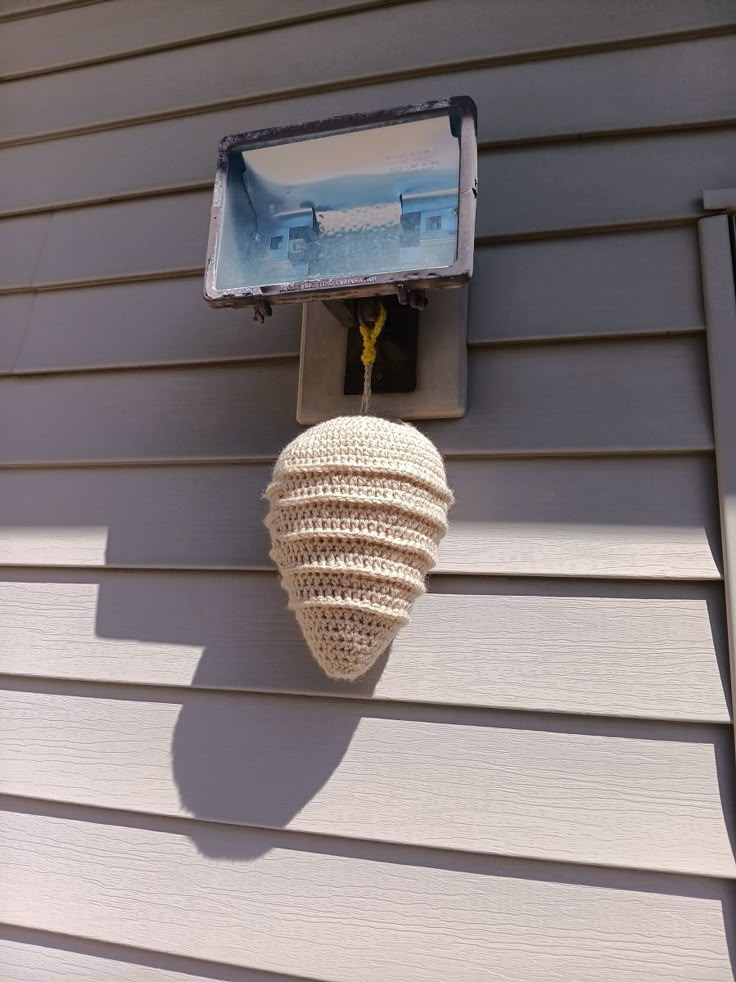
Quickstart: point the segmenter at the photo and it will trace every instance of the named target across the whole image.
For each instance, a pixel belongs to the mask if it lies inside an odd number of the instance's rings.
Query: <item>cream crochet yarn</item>
[[[371,416],[339,417],[317,425],[300,435],[280,453],[266,496],[270,506],[266,522],[272,541],[271,555],[280,570],[281,580],[311,653],[330,678],[356,679],[369,669],[408,620],[412,604],[424,590],[425,575],[435,564],[439,542],[447,530],[447,511],[454,498],[447,484],[443,460],[434,445],[412,426]]]

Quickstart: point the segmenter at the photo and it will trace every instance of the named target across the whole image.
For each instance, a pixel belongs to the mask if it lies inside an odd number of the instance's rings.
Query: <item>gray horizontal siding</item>
[[[249,0],[247,7],[239,0],[219,0],[213,4],[179,4],[174,17],[169,0],[146,0],[146,8],[143,12],[137,0],[115,0],[115,2],[94,3],[90,9],[67,6],[47,14],[41,22],[32,18],[18,18],[4,28],[0,40],[0,62],[4,79],[30,74],[52,71],[147,51],[192,43],[229,34],[245,34],[282,28],[293,21],[306,20],[360,7],[387,7],[389,0],[281,0],[276,9],[270,0]],[[145,14],[145,30],[141,30],[141,12]]]
[[[733,790],[729,777],[732,750],[730,727],[595,721],[450,708],[391,707],[355,701],[178,690],[159,693],[137,688],[5,680],[0,687],[0,720],[5,734],[0,793],[210,821],[531,858],[717,876],[736,876],[724,810]]]
[[[736,128],[626,140],[609,140],[577,146],[567,145],[509,150],[482,154],[479,162],[480,198],[476,233],[482,238],[500,239],[559,234],[560,230],[604,228],[613,225],[637,225],[693,221],[703,212],[693,188],[724,185],[732,180],[732,163],[736,156]],[[2,290],[145,276],[203,267],[211,193],[196,192],[4,220],[0,224],[3,245]]]
[[[145,32],[141,31],[135,0],[118,0],[114,3],[96,4],[92,10],[76,10],[74,4],[57,4],[63,9],[47,15],[42,23],[20,18],[4,29],[0,52],[4,78],[106,59],[213,38],[225,34],[243,34],[281,27],[292,20],[354,8],[384,6],[383,0],[317,0],[281,2],[277,10],[265,0],[248,3],[247,16],[240,0],[220,0],[214,5],[182,4],[174,19],[165,0],[147,0]],[[713,0],[696,10],[681,1],[677,4],[650,4],[640,11],[619,7],[603,27],[587,4],[567,0],[564,16],[552,17],[545,11],[532,20],[528,18],[528,4],[496,4],[495,34],[488,39],[497,58],[527,52],[531,43],[541,48],[626,41],[662,32],[671,33],[722,29],[733,23],[732,11],[724,0]],[[0,15],[40,7],[40,3],[5,0],[0,6]],[[425,3],[420,19],[429,5]]]
[[[9,373],[14,370],[19,353],[24,344],[30,330],[30,324],[34,301],[34,294],[28,293],[0,298],[0,373]]]
[[[111,125],[124,119],[160,116],[202,105],[211,110],[227,102],[252,103],[309,89],[338,88],[386,76],[401,78],[500,57],[524,60],[531,52],[604,42],[598,10],[579,0],[568,1],[570,16],[561,14],[558,4],[540,13],[538,5],[507,0],[490,5],[479,0],[453,0],[452,4],[432,2],[396,5],[388,15],[372,9],[329,21],[329,46],[324,45],[326,29],[321,22],[295,24],[269,33],[266,45],[259,35],[236,37],[60,73],[50,85],[45,76],[6,82],[0,95],[0,110],[5,121],[3,136],[6,141]],[[728,0],[710,0],[693,16],[692,5],[680,0],[666,12],[668,30],[693,30],[733,28],[736,17]],[[624,8],[610,19],[609,37],[624,33],[640,38],[658,32],[666,13],[663,2],[647,5],[651,20],[642,9]],[[294,59],[294,51],[328,51],[322,58]],[[693,66],[694,82],[699,66]],[[390,17],[391,31],[385,30]]]
[[[652,47],[527,62],[368,85],[347,94],[340,89],[307,95],[278,94],[278,100],[175,118],[45,142],[42,152],[36,144],[5,147],[0,155],[0,211],[43,207],[159,188],[211,183],[216,145],[223,134],[389,105],[413,102],[460,92],[474,96],[479,110],[479,138],[485,146],[595,135],[604,132],[701,125],[706,121],[732,120],[736,115],[733,94],[736,83],[734,38],[728,36]],[[172,153],[172,147],[186,147],[186,153]],[[406,11],[419,10],[415,2]]]
[[[478,248],[475,257],[475,275],[470,286],[469,338],[471,345],[556,338],[661,333],[703,330],[703,315],[695,230],[679,228]],[[189,278],[39,293],[34,300],[30,293],[0,297],[0,319],[6,327],[0,335],[0,371],[31,372],[268,357],[298,354],[301,310],[294,306],[277,307],[269,324],[259,327],[246,310],[212,310],[201,301],[200,275]]]
[[[8,979],[17,982],[97,982],[103,979],[107,982],[307,982],[294,975],[283,976],[172,955],[109,944],[24,928],[0,925],[0,960]]]
[[[52,72],[2,84],[6,125],[0,163],[1,261],[0,444],[0,649],[6,740],[2,772],[0,954],[20,982],[107,977],[118,982],[260,981],[270,971],[336,982],[545,982],[553,976],[576,982],[726,982],[734,977],[729,923],[734,857],[728,829],[733,786],[719,531],[694,225],[703,187],[732,186],[736,143],[734,12],[731,0],[659,0],[602,11],[585,0],[413,2],[347,14],[341,0],[318,6],[325,18],[259,33],[263,17],[312,17],[316,4],[248,5],[183,3],[178,17],[163,17],[157,0],[134,18],[128,0],[113,0],[3,23],[9,73]],[[199,296],[215,145],[223,133],[455,93],[477,98],[482,146],[476,274],[471,290],[469,415],[425,428],[448,455],[458,500],[431,589],[381,665],[356,687],[328,683],[308,659],[269,559],[261,496],[275,453],[293,433],[298,311],[283,311],[261,328],[244,313],[208,311]],[[53,71],[90,58],[95,67]]]
[[[704,341],[698,337],[478,349],[470,355],[468,415],[461,421],[425,423],[422,428],[446,455],[479,455],[712,449],[712,432]],[[57,463],[126,460],[200,460],[268,458],[299,431],[294,416],[298,368],[296,359],[217,366],[15,378],[0,379],[0,414],[16,422],[0,439],[0,464]]]
[[[454,461],[449,465],[449,479],[457,494],[449,532],[440,549],[440,571],[473,574],[709,579],[719,578],[720,544],[713,466],[709,457],[644,457],[546,458]],[[261,495],[270,477],[270,465],[237,465],[11,469],[0,472],[0,554],[5,564],[148,567],[271,568]]]
[[[200,573],[10,569],[0,574],[0,673],[135,684],[320,695],[570,713],[713,722],[729,722],[727,649],[719,586],[712,584],[671,584],[432,577],[429,593],[418,601],[411,620],[392,645],[391,656],[365,678],[351,683],[330,682],[308,655],[275,573]]]
[[[464,982],[548,981],[550,973],[582,981],[592,965],[601,982],[634,982],[659,976],[674,982],[730,979],[728,940],[723,913],[730,903],[730,887],[722,881],[573,867],[254,830],[171,819],[143,819],[121,813],[23,803],[1,814],[0,852],[5,886],[0,902],[0,918],[20,926],[32,919],[38,928],[178,954],[341,982],[386,982],[444,982],[461,972]]]
[[[68,8],[99,2],[101,0],[0,0],[0,18],[7,20],[44,15],[57,9]]]

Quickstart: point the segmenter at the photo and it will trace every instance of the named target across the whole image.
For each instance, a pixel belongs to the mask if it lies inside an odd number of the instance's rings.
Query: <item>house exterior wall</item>
[[[733,742],[711,406],[697,236],[702,189],[736,184],[736,8],[731,0],[645,0],[607,5],[589,0],[280,0],[41,2],[0,2],[0,598],[0,976],[8,982],[165,982],[317,979],[329,982],[589,982],[728,982],[736,973]],[[456,94],[470,94],[478,104],[480,145],[476,269],[470,292],[468,416],[422,426],[445,454],[457,502],[429,591],[379,669],[354,685],[329,684],[308,658],[269,559],[262,495],[275,454],[294,434],[300,310],[286,307],[261,327],[245,312],[208,310],[201,289],[216,142],[226,133]]]

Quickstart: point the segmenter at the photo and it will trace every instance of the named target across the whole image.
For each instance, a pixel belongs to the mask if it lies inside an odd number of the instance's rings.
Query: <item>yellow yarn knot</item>
[[[379,304],[379,312],[375,324],[370,328],[361,323],[359,327],[363,342],[363,349],[361,357],[362,364],[366,367],[373,365],[376,359],[376,342],[386,322],[386,310],[383,304]]]

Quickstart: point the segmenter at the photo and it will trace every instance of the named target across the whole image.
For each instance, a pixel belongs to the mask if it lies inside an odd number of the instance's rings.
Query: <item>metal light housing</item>
[[[470,97],[456,97],[412,106],[227,136],[219,146],[208,246],[204,298],[215,307],[254,306],[263,317],[276,304],[398,294],[403,303],[426,290],[464,285],[472,273],[477,177],[476,110]]]

